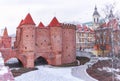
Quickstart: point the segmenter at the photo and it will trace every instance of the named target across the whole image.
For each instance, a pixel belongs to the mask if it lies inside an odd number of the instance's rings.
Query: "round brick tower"
[[[21,27],[23,20],[21,20],[21,21],[17,28],[16,33],[16,40],[14,44],[14,48],[20,48],[17,46],[19,46],[21,39],[20,34],[21,36]]]
[[[61,65],[62,49],[62,28],[60,24],[56,18],[55,16],[52,21],[51,21],[49,25],[50,29],[51,43],[52,48],[51,48],[53,53],[55,57],[52,62],[53,65]]]
[[[26,67],[34,67],[34,59],[35,45],[35,24],[30,14],[28,12],[28,14],[24,20],[23,20],[21,28],[21,44],[19,45],[23,45],[21,47],[22,54],[24,54],[25,55],[27,59],[26,60]]]
[[[76,37],[75,33],[76,35],[75,29],[76,31],[76,26],[71,24],[62,24],[63,30],[63,39],[62,37],[63,43],[63,48],[62,61],[63,64],[70,63],[74,62],[76,59]]]
[[[5,28],[3,33],[2,40],[2,44],[4,48],[11,48],[11,37],[8,36],[7,28]]]

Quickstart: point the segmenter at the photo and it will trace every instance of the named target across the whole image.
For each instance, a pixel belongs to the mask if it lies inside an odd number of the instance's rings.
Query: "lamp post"
[[[113,24],[111,22],[110,26],[111,34],[111,47],[112,59],[112,67],[113,69],[113,64],[115,56],[114,55],[114,42],[113,38],[114,40],[113,29]],[[112,81],[114,81],[114,72],[112,68]]]

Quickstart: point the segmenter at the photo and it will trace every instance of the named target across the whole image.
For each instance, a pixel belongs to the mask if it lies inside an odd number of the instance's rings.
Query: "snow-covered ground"
[[[8,60],[7,63],[9,64],[18,63],[18,59],[16,58],[12,58]]]
[[[15,78],[16,81],[98,81],[87,74],[86,70],[90,62],[90,64],[92,64],[96,63],[97,59],[98,60],[97,58],[93,58],[89,63],[86,63],[86,65],[73,67],[54,67],[49,65],[37,66],[38,70],[33,71],[23,74],[22,75]],[[89,55],[91,58],[91,54],[90,54],[86,52],[84,53],[85,52],[80,53],[79,51],[77,52],[78,56],[87,55]]]
[[[4,62],[1,52],[0,53],[0,81],[14,81],[14,78],[9,68],[5,66],[4,67]]]
[[[84,81],[84,80],[77,78],[73,76],[72,77],[71,71],[72,67],[68,68],[64,68],[54,67],[47,65],[43,65],[45,66],[37,66],[38,68],[38,70],[29,72],[21,75],[21,76],[16,77],[15,80],[18,81]]]

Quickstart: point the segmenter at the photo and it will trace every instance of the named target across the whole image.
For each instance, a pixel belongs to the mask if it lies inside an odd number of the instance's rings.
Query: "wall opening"
[[[4,64],[10,68],[14,68],[23,67],[23,65],[21,61],[19,59],[15,58],[11,58],[5,62],[6,63]]]
[[[35,62],[35,66],[38,65],[44,65],[48,64],[47,60],[43,57],[39,56],[41,57],[39,57],[36,59],[35,60],[34,64]]]

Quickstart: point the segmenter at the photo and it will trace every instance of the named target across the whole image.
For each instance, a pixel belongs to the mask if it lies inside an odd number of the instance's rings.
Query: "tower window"
[[[43,45],[43,43],[40,44]]]
[[[24,48],[27,49],[27,47]]]
[[[98,17],[97,19],[97,24],[98,22]]]
[[[34,35],[31,36],[34,37]]]
[[[94,21],[95,23],[95,19],[94,17]]]
[[[46,40],[43,41],[46,42]]]
[[[65,48],[68,49],[68,47]]]
[[[25,36],[28,37],[28,35]]]

